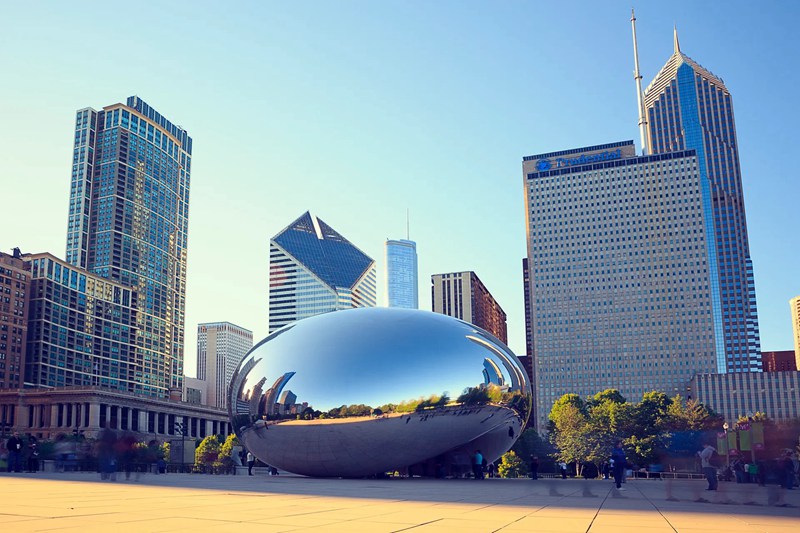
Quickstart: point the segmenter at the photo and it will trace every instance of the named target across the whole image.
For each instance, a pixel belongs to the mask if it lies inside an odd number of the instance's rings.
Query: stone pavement
[[[316,479],[293,476],[221,476],[189,474],[145,475],[136,480],[101,481],[97,474],[77,473],[0,474],[0,523],[5,531],[16,533],[42,531],[159,532],[163,531],[262,532],[302,531],[325,532],[433,532],[608,532],[797,533],[800,529],[800,490],[784,491],[778,488],[720,483],[720,492],[706,492],[704,481],[629,480],[622,492],[616,491],[610,481],[561,479],[522,480],[488,479],[482,482],[471,480],[395,479],[376,480]]]

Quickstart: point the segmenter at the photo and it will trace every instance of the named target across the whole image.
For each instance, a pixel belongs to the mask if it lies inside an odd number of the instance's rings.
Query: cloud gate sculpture
[[[447,316],[426,311],[391,308],[361,308],[328,313],[301,320],[272,333],[247,354],[232,377],[229,407],[232,424],[244,446],[264,463],[301,475],[325,477],[360,477],[398,470],[420,475],[455,474],[469,470],[472,451],[479,448],[489,462],[496,460],[514,444],[531,410],[531,386],[515,355],[491,334],[468,323]]]

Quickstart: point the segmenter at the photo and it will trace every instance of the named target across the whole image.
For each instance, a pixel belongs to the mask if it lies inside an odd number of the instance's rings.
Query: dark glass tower
[[[134,310],[135,350],[128,356],[136,370],[131,391],[153,396],[167,397],[170,390],[180,389],[182,383],[188,209],[192,146],[192,141],[185,130],[173,124],[136,96],[131,96],[124,104],[113,104],[100,111],[88,108],[77,111],[69,213],[66,259],[71,264],[132,289],[131,306]]]
[[[709,243],[708,264],[712,295],[717,372],[738,372],[761,371],[760,342],[752,263],[750,257],[739,159],[731,95],[722,80],[682,53],[675,33],[673,54],[645,91],[644,102],[651,141],[651,149],[654,154],[692,149],[696,151],[702,184],[704,216]]]

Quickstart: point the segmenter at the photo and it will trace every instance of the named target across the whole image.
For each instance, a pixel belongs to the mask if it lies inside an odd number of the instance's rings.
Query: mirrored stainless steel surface
[[[469,469],[470,455],[478,448],[491,463],[511,447],[529,417],[532,396],[529,382],[515,355],[505,345],[484,330],[457,319],[426,311],[390,308],[361,308],[324,314],[298,321],[277,331],[256,345],[245,357],[231,380],[229,409],[233,426],[244,446],[265,463],[295,473],[313,476],[358,477],[411,468],[413,473],[432,476],[444,470],[451,473]]]

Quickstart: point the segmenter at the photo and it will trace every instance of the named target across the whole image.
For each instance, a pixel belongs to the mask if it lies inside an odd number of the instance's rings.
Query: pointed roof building
[[[741,175],[731,94],[722,79],[682,53],[676,28],[673,35],[673,53],[645,91],[644,102],[652,154],[689,150],[696,152],[703,193],[705,230],[707,237],[707,262],[711,284],[717,372],[744,372],[761,370],[760,342],[752,262],[750,258]]]
[[[270,242],[270,272],[269,333],[293,321],[330,311],[355,307],[372,307],[376,305],[376,285],[375,262],[326,223],[309,212],[306,212],[272,238]]]

